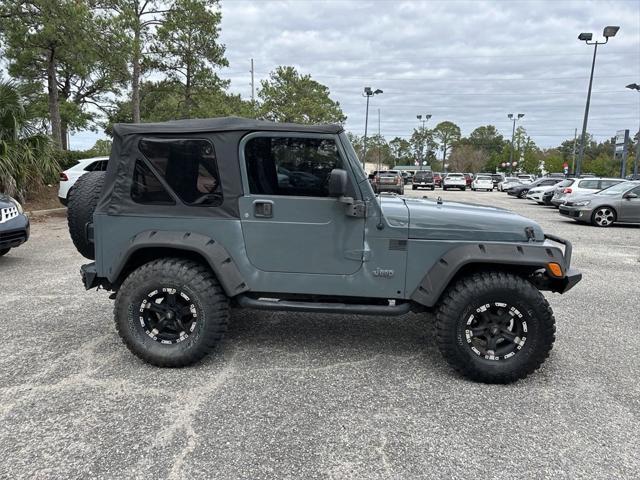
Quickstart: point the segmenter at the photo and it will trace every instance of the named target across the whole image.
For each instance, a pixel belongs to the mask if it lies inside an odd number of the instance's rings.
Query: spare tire
[[[68,209],[67,213],[69,233],[74,244],[80,254],[89,259],[95,259],[94,242],[90,242],[87,236],[87,224],[93,222],[93,215],[97,205],[104,184],[105,172],[99,171],[97,172],[88,172],[79,178],[74,185],[71,194],[68,199]]]

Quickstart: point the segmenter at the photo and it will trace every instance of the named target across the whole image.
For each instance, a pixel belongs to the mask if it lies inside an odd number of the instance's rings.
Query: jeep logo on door
[[[388,269],[383,269],[377,268],[372,272],[375,277],[380,277],[389,278],[393,277],[394,274],[394,270]]]

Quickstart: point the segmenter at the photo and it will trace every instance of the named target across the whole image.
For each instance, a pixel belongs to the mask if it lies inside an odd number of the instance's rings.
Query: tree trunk
[[[66,123],[61,121],[61,146],[63,150],[69,150],[69,145],[67,140],[68,128],[68,127]]]
[[[190,118],[191,108],[191,73],[190,64],[187,64],[185,87],[185,94],[184,103],[183,118]]]
[[[51,126],[52,139],[57,146],[62,146],[61,119],[60,114],[58,96],[58,90],[56,74],[56,69],[55,50],[51,49],[49,52],[49,56],[47,64],[48,99],[48,103]]]
[[[134,46],[132,64],[132,117],[134,123],[138,123],[141,121],[140,114],[140,79],[141,67],[140,63],[141,59],[140,44],[140,32],[136,29],[134,36]]]

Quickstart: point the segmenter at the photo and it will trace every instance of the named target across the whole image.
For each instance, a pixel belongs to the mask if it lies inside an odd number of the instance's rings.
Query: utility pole
[[[574,131],[574,140],[573,144],[572,161],[572,174],[575,174],[575,170],[576,152],[577,132],[577,128],[575,128]]]
[[[255,93],[254,74],[254,60],[255,59],[251,58],[251,67],[250,71],[251,75],[251,98],[252,102],[255,102]]]

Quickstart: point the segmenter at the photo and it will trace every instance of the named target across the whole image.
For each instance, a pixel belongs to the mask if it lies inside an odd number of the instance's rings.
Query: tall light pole
[[[516,115],[511,113],[506,116],[513,122],[511,145],[509,163],[510,173],[513,173],[513,153],[514,147],[515,131],[515,127],[516,121],[524,117],[526,114],[519,113]]]
[[[633,179],[636,180],[638,179],[638,163],[640,163],[640,127],[639,127],[635,149],[635,154],[633,174]],[[640,94],[640,85],[635,83],[625,86],[627,88],[638,91]]]
[[[425,126],[426,122],[433,116],[431,114],[427,114],[423,116],[421,113],[416,116],[418,120],[422,124],[421,129],[421,134],[424,135]],[[419,156],[419,165],[421,171],[422,169],[422,164],[423,160],[422,155],[422,149],[420,149]],[[428,156],[428,151],[427,154]]]
[[[362,162],[363,166],[363,170],[365,170],[366,157],[367,139],[368,117],[369,103],[369,99],[374,95],[381,94],[384,92],[377,88],[374,92],[371,87],[364,87],[364,92],[363,97],[366,97],[366,104],[365,125],[365,129],[363,145],[363,157]]]
[[[578,178],[580,176],[584,154],[589,110],[595,64],[598,45],[603,45],[607,43],[610,37],[614,37],[620,28],[619,26],[608,26],[603,29],[604,42],[592,41],[593,35],[592,33],[581,33],[578,37],[579,41],[584,41],[588,45],[594,45],[594,50],[589,83],[588,92],[584,116],[580,147],[575,174]]]

